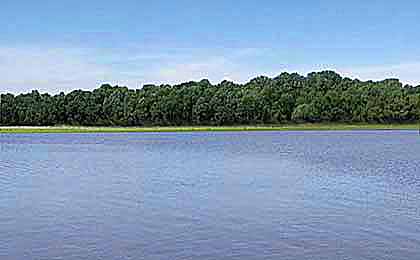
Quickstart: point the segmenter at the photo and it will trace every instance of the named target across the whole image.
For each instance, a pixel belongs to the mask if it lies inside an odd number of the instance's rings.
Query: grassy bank
[[[216,126],[179,127],[81,127],[65,126],[43,127],[0,127],[0,133],[118,133],[141,132],[190,132],[221,131],[311,131],[334,130],[419,130],[419,124],[289,124],[287,125],[261,126],[233,126],[229,127],[225,126],[220,127]]]

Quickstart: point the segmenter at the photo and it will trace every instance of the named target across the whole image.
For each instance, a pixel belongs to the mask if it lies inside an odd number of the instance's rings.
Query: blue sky
[[[273,0],[259,1],[244,0],[240,1],[217,0],[209,1],[163,1],[159,0],[149,1],[122,0],[118,1],[89,0],[51,1],[2,0],[0,4],[0,90],[18,93],[36,89],[53,93],[75,89],[92,89],[105,82],[137,88],[146,83],[171,83],[208,78],[215,83],[225,79],[243,82],[257,75],[275,76],[283,71],[306,73],[311,71],[327,69],[335,70],[346,76],[377,80],[390,77],[398,77],[405,83],[420,84],[420,31],[417,26],[420,19],[420,1],[330,1],[277,1]]]

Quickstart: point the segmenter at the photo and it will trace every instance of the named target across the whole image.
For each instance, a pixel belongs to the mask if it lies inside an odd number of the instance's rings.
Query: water
[[[76,134],[0,135],[0,259],[242,259],[420,259],[420,139],[415,131],[393,131],[383,132],[365,131],[353,132],[341,131],[337,132],[281,132],[122,134]]]

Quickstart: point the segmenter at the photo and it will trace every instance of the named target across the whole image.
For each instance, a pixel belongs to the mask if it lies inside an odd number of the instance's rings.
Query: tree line
[[[105,84],[92,91],[76,90],[66,94],[62,93],[56,95],[42,94],[35,90],[30,93],[16,95],[10,94],[1,94],[0,115],[0,125],[35,126],[67,125],[82,126],[158,126],[207,125],[230,125],[277,124],[295,122],[392,123],[406,123],[415,122],[420,119],[420,86],[403,85],[398,79],[388,79],[381,81],[363,81],[343,77],[332,71],[312,72],[305,77],[296,73],[283,73],[273,78],[262,76],[255,78],[244,84],[227,81],[214,85],[207,80],[183,83],[178,85],[145,85],[140,89],[133,89]]]

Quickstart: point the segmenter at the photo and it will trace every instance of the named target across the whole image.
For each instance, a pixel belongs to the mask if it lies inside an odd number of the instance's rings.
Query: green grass
[[[118,133],[141,132],[181,132],[230,131],[311,131],[334,130],[419,130],[419,124],[286,124],[283,125],[240,126],[205,126],[183,127],[81,127],[65,126],[43,127],[0,127],[0,133]]]

